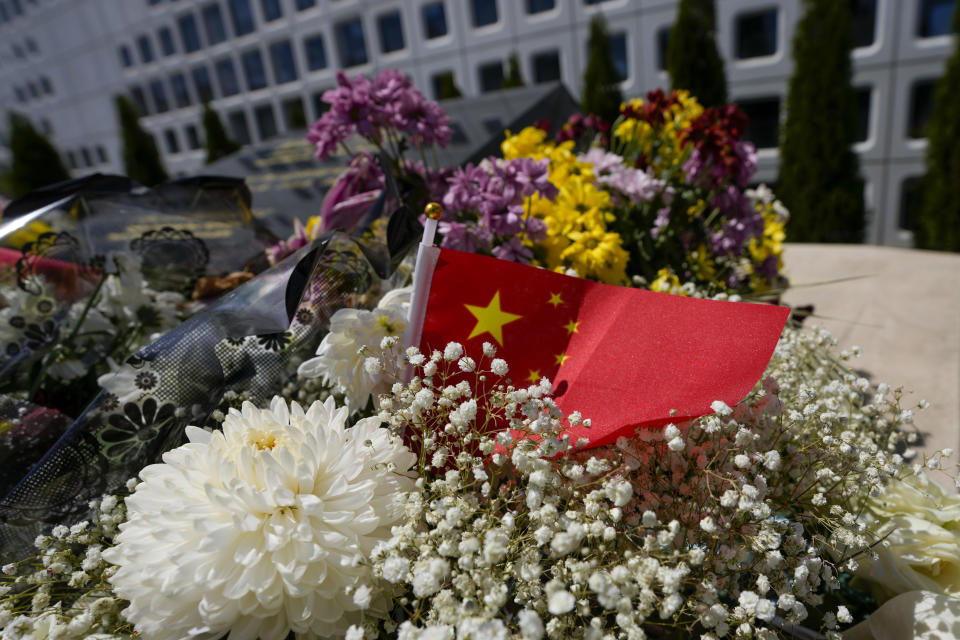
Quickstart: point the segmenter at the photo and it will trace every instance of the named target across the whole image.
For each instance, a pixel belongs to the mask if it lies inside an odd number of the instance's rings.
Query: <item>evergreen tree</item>
[[[137,110],[133,103],[126,97],[118,94],[115,99],[115,105],[119,121],[123,146],[123,156],[126,174],[132,179],[146,186],[153,186],[166,181],[168,177],[155,142],[152,136],[140,126]]]
[[[703,106],[718,106],[727,103],[726,80],[723,61],[718,51],[715,40],[715,17],[714,0],[680,0],[677,17],[670,34],[666,57],[666,65],[672,88],[688,90]]]
[[[503,84],[502,88],[505,89],[521,87],[525,86],[525,84],[521,72],[517,55],[514,53],[508,58],[508,72]]]
[[[456,84],[454,75],[452,71],[441,73],[438,79],[437,94],[438,101],[460,98],[462,97],[462,92]]]
[[[960,251],[960,120],[956,113],[957,105],[960,100],[960,3],[954,8],[953,29],[955,36],[954,51],[937,85],[930,119],[926,131],[927,143],[926,172],[921,193],[922,202],[915,231],[915,245],[919,248],[953,251]]]
[[[70,175],[61,160],[59,153],[49,139],[34,128],[28,118],[18,113],[10,112],[8,116],[9,124],[9,145],[12,157],[11,165],[3,182],[5,189],[9,190],[9,195],[15,198],[22,196],[38,188],[70,179]]]
[[[217,112],[211,108],[209,102],[204,101],[202,111],[202,122],[204,130],[205,144],[207,154],[206,163],[208,164],[233,153],[240,149],[240,145],[229,137],[223,124]]]
[[[851,83],[850,51],[852,42],[850,2],[835,0],[804,0],[805,12],[798,24],[793,44],[794,74],[790,81],[780,155],[781,161],[777,193],[792,214],[787,233],[791,240],[810,242],[862,242],[864,219],[863,183],[859,173],[859,159],[852,149],[855,132],[855,98]]]
[[[597,115],[610,122],[617,118],[623,98],[619,85],[621,79],[613,60],[605,21],[602,14],[598,14],[591,20],[588,44],[588,56],[583,78],[581,106],[584,113]]]

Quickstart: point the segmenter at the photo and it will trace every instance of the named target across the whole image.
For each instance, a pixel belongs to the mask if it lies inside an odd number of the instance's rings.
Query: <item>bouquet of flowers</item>
[[[362,638],[439,639],[842,637],[840,632],[919,591],[909,615],[933,625],[959,607],[956,557],[959,499],[925,479],[944,466],[949,450],[915,462],[913,416],[899,389],[874,384],[851,369],[858,349],[837,352],[830,334],[787,325],[763,376],[739,404],[714,400],[709,414],[626,431],[613,442],[596,443],[569,434],[594,428],[591,416],[561,408],[563,390],[511,368],[510,354],[481,335],[443,344],[405,344],[413,295],[409,269],[398,268],[411,215],[427,196],[442,204],[441,244],[615,284],[626,283],[721,300],[782,287],[778,261],[785,213],[767,189],[744,190],[754,161],[736,109],[704,110],[682,93],[629,103],[609,130],[594,118],[570,122],[554,142],[538,127],[506,137],[503,158],[443,172],[402,158],[406,150],[442,142],[443,114],[394,73],[372,80],[345,78],[328,96],[339,104],[310,131],[320,154],[358,132],[382,151],[352,164],[319,216],[273,253],[279,264],[224,300],[202,340],[188,339],[191,320],[164,340],[181,346],[160,387],[128,400],[136,405],[191,376],[190,357],[218,362],[184,394],[169,396],[170,416],[152,456],[127,457],[111,476],[136,475],[91,498],[88,512],[40,532],[30,553],[1,567],[0,620],[5,638]],[[359,243],[325,231],[341,222],[368,238]],[[129,439],[160,434],[153,423],[129,429]],[[144,364],[159,368],[162,352],[148,350]],[[599,143],[577,153],[574,137]]]

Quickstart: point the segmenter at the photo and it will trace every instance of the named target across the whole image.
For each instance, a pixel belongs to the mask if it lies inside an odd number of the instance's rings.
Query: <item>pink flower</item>
[[[373,203],[379,196],[385,184],[384,176],[373,156],[368,153],[358,153],[352,160],[325,197],[321,211],[321,221],[320,230],[324,232],[333,229],[342,229],[350,232],[362,219]]]

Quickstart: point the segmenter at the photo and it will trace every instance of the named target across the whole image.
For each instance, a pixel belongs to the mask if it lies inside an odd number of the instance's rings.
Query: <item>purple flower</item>
[[[664,228],[666,228],[669,223],[670,215],[671,211],[669,205],[658,210],[651,232],[651,237],[657,239],[662,232]]]
[[[529,264],[533,256],[532,251],[523,245],[519,237],[515,236],[507,241],[494,248],[492,252],[494,256],[501,259],[525,264]]]
[[[385,184],[384,176],[373,156],[368,153],[358,153],[352,160],[325,197],[321,211],[321,232],[337,228],[349,231],[361,220],[379,195]]]
[[[453,135],[446,115],[436,102],[428,100],[414,88],[409,78],[397,70],[384,70],[372,81],[361,75],[351,79],[342,70],[337,73],[337,87],[325,92],[321,98],[331,106],[310,129],[306,139],[317,146],[317,158],[323,159],[334,153],[338,145],[355,133],[379,143],[386,138],[389,130],[409,135],[415,146],[435,144],[445,146]]]

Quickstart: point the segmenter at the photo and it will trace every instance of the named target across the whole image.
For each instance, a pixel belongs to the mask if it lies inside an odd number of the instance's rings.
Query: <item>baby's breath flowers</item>
[[[144,638],[218,638],[230,632],[231,636],[283,640],[291,630],[303,637],[341,637],[365,608],[372,615],[385,613],[387,604],[370,600],[372,576],[366,561],[375,545],[389,536],[390,526],[403,517],[404,495],[414,487],[408,472],[416,458],[376,417],[363,419],[346,429],[347,409],[336,406],[333,400],[314,404],[307,410],[276,397],[267,410],[245,403],[240,411],[231,408],[219,432],[187,427],[189,443],[164,455],[164,463],[146,467],[140,474],[142,481],[126,502],[129,518],[104,558],[119,567],[109,580],[117,593],[131,603],[124,613]]]
[[[47,535],[39,535],[34,542],[36,554],[28,558],[4,565],[0,574],[0,628],[3,638],[46,638],[66,640],[97,637],[102,639],[128,637],[133,628],[121,618],[121,611],[127,603],[114,594],[108,581],[116,569],[105,561],[103,553],[117,533],[117,527],[126,517],[123,500],[112,494],[91,502],[92,518],[70,526],[58,525]]]
[[[847,607],[829,608],[824,595],[840,588],[839,574],[851,571],[879,538],[861,519],[860,500],[880,494],[903,460],[896,452],[906,420],[895,395],[870,393],[870,385],[827,355],[831,337],[788,330],[763,382],[736,408],[714,402],[714,414],[689,423],[643,430],[608,447],[592,448],[563,434],[567,423],[590,422],[578,414],[563,416],[551,397],[549,380],[525,388],[512,386],[506,365],[488,344],[479,358],[455,342],[429,355],[412,348],[404,353],[414,377],[380,398],[380,417],[414,443],[419,455],[417,490],[408,495],[404,517],[373,553],[373,574],[401,590],[399,638],[552,638],[657,637],[668,626],[698,637],[778,637],[785,625],[813,625],[834,639],[852,618]],[[383,363],[398,359],[391,349]]]

